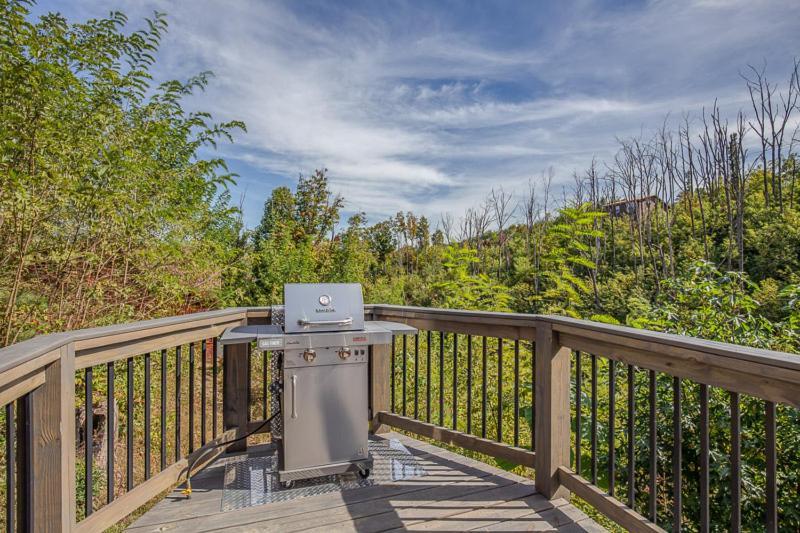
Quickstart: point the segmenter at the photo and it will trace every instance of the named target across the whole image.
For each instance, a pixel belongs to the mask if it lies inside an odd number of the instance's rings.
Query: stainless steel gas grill
[[[384,322],[365,322],[362,292],[360,284],[287,284],[284,288],[285,306],[272,308],[272,326],[242,326],[226,330],[220,340],[221,345],[255,342],[257,349],[273,351],[273,360],[278,361],[273,374],[271,409],[274,415],[279,404],[281,424],[272,424],[272,435],[279,445],[279,480],[288,487],[296,480],[354,471],[367,478],[373,465],[368,446],[368,362],[370,345],[391,344],[393,334],[414,333],[414,329],[404,324]]]

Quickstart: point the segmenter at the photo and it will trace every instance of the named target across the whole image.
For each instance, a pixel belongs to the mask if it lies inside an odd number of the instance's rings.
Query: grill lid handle
[[[298,324],[305,327],[312,326],[347,326],[352,325],[353,321],[353,317],[349,317],[341,320],[323,320],[313,321],[305,319],[299,319]]]

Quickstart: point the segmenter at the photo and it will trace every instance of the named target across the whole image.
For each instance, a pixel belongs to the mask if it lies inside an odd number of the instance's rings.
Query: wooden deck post
[[[390,384],[389,379],[391,362],[390,345],[379,344],[370,346],[369,383],[370,431],[376,434],[389,432],[390,428],[380,423],[378,415],[381,411],[390,412]]]
[[[61,392],[60,396],[61,418],[61,440],[60,445],[62,477],[61,482],[61,498],[62,504],[61,515],[62,531],[72,531],[76,522],[76,508],[77,504],[76,483],[76,460],[75,447],[76,439],[75,410],[75,367],[74,344],[70,343],[61,347],[61,362],[60,366]]]
[[[74,411],[62,423],[62,419],[67,411],[64,407],[69,400],[70,407],[74,410],[74,381],[72,395],[62,388],[62,368],[73,368],[63,355],[45,368],[45,383],[29,393],[29,398],[25,404],[23,440],[18,445],[26,448],[30,455],[24,457],[22,479],[27,488],[17,497],[30,499],[24,503],[26,516],[22,517],[24,526],[28,531],[70,531],[72,527],[70,511],[71,499],[61,492],[72,486],[67,478],[70,462],[65,453],[70,451],[68,444],[74,446]],[[65,442],[71,435],[72,442]],[[62,389],[65,394],[62,404]],[[62,427],[67,428],[62,436]]]
[[[223,372],[224,376],[223,391],[223,424],[224,430],[236,428],[236,438],[246,435],[248,418],[249,356],[250,345],[248,343],[225,345],[223,349]],[[227,447],[227,452],[238,452],[247,450],[247,443],[244,439]]]
[[[569,467],[570,425],[570,348],[560,346],[557,334],[550,323],[541,322],[537,325],[535,353],[535,484],[539,492],[550,499],[568,496],[568,490],[560,484],[558,474],[559,466]]]

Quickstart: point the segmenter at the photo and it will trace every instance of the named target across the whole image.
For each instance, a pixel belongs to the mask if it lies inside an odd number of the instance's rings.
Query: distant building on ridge
[[[655,195],[650,195],[642,197],[630,199],[624,199],[609,203],[603,206],[604,211],[615,217],[626,215],[636,217],[641,213],[649,213],[654,210],[659,204],[662,208],[666,208],[666,203]]]

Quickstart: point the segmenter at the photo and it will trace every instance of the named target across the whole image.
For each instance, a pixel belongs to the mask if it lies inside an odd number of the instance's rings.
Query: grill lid
[[[362,289],[359,283],[339,284],[284,284],[285,320],[284,332],[289,333],[351,331],[364,329],[364,311]]]

